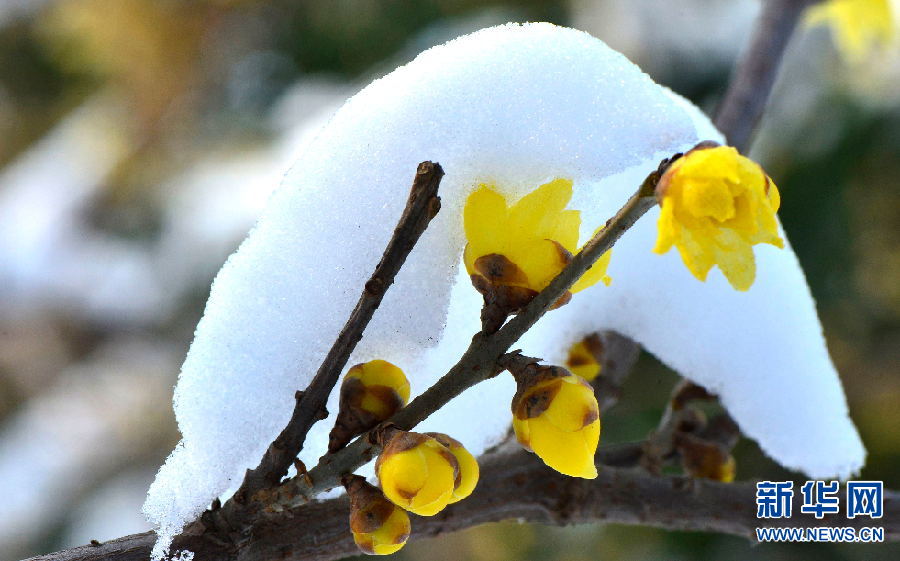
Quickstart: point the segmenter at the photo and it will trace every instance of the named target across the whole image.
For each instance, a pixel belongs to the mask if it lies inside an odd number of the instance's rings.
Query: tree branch
[[[602,449],[597,454],[601,464],[598,478],[591,480],[572,478],[559,474],[547,467],[534,455],[521,450],[510,453],[487,454],[481,458],[481,478],[475,492],[465,500],[452,505],[434,517],[414,517],[411,540],[460,530],[485,523],[512,519],[559,526],[580,523],[617,523],[650,526],[672,530],[719,532],[744,537],[755,543],[755,528],[759,526],[786,527],[848,526],[853,528],[880,526],[884,528],[886,541],[900,541],[900,493],[885,491],[882,519],[857,518],[850,520],[838,515],[820,519],[799,513],[803,495],[795,493],[794,516],[788,519],[762,520],[756,518],[756,489],[753,483],[725,483],[679,476],[656,476],[636,469],[610,466],[614,462],[630,466],[629,453],[642,447],[638,443]],[[233,558],[237,561],[269,561],[276,559],[299,561],[329,561],[358,553],[348,529],[349,501],[343,497],[300,506],[281,513],[264,513],[253,529],[254,539]],[[149,531],[94,546],[84,546],[32,559],[27,561],[146,561],[156,535]],[[183,535],[176,540],[175,549],[186,548],[194,552],[196,561],[225,559],[219,546],[197,535]]]
[[[655,188],[663,172],[680,154],[662,161],[657,169],[648,176],[637,191],[607,224],[582,249],[563,270],[514,317],[494,333],[481,332],[475,335],[469,347],[457,363],[438,381],[390,419],[389,423],[405,430],[409,430],[468,388],[498,373],[497,360],[555,304],[564,293],[650,208],[656,204]],[[307,475],[294,477],[272,491],[262,491],[259,495],[261,501],[273,506],[286,508],[303,504],[319,493],[337,486],[341,477],[371,460],[379,451],[379,426],[368,433],[334,454],[326,454]]]
[[[589,335],[596,338],[602,346],[600,361],[601,367],[600,374],[589,383],[594,387],[602,415],[606,414],[619,400],[625,380],[631,373],[640,353],[640,346],[631,339],[614,331],[606,330]]]
[[[756,22],[749,46],[736,65],[726,93],[719,107],[714,120],[715,125],[726,137],[728,143],[744,153],[749,148],[754,130],[764,111],[777,75],[787,45],[803,11],[819,0],[764,0],[763,10]]]
[[[287,425],[267,450],[258,466],[248,471],[241,486],[232,499],[241,504],[261,489],[278,485],[301,450],[307,434],[314,423],[327,416],[325,404],[351,354],[386,293],[410,252],[441,206],[437,191],[444,172],[439,164],[426,161],[419,164],[406,206],[379,263],[368,281],[353,311],[308,387],[297,395],[296,404],[291,418]]]

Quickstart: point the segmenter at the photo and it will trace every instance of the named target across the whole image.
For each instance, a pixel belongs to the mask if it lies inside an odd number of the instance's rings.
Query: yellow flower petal
[[[722,247],[717,253],[717,264],[733,288],[740,291],[746,291],[751,287],[755,278],[756,269],[754,253],[751,246],[738,240],[734,240],[733,244]]]
[[[584,428],[584,432],[563,432],[546,422],[531,420],[530,425],[530,446],[534,451],[545,463],[549,467],[565,475],[589,479],[596,478],[598,474],[593,459],[593,452],[596,448],[596,442],[591,446],[593,440],[599,441],[599,422],[597,421]]]
[[[534,191],[521,198],[510,210],[510,224],[512,228],[514,238],[523,239],[539,238],[544,239],[554,239],[553,236],[558,234],[560,215],[572,196],[572,181],[567,179],[557,179],[539,187]]]
[[[458,441],[443,433],[425,433],[429,436],[435,439],[451,452],[457,460],[459,467],[459,474],[449,504],[457,502],[469,496],[474,490],[479,479],[480,471],[478,463],[475,457]]]
[[[405,544],[411,531],[411,526],[408,514],[402,508],[396,507],[380,529],[375,532],[358,536],[354,533],[354,537],[358,545],[360,538],[369,540],[372,548],[372,553],[376,555],[388,555],[396,552],[402,548]]]
[[[464,209],[464,226],[468,243],[467,253],[475,256],[466,258],[467,271],[472,275],[474,259],[479,256],[491,253],[502,253],[508,232],[503,228],[506,222],[507,208],[505,198],[491,187],[486,185],[480,185],[467,199]]]
[[[612,249],[603,254],[581,278],[573,284],[570,290],[573,294],[592,286],[602,281],[607,286],[611,285],[612,279],[607,275],[607,271],[612,255]]]
[[[574,253],[578,247],[579,234],[581,223],[581,213],[577,210],[565,210],[559,213],[557,222],[554,229],[548,233],[547,239],[555,240],[567,250]]]
[[[724,182],[696,182],[685,186],[684,192],[684,204],[687,210],[698,218],[709,217],[722,222],[735,216],[734,198],[728,184]]]

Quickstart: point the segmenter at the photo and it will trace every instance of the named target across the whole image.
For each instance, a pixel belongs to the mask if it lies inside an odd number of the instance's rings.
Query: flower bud
[[[675,444],[681,458],[682,466],[686,474],[692,477],[710,479],[725,482],[731,482],[735,479],[736,465],[734,457],[720,445],[712,442],[708,442],[689,434],[678,434]]]
[[[479,476],[479,466],[475,457],[458,441],[443,433],[431,432],[425,434],[435,439],[450,451],[455,457],[459,466],[459,472],[449,505],[457,502],[469,496],[474,490],[478,482]]]
[[[334,427],[329,436],[329,452],[336,452],[356,436],[373,428],[379,423],[389,418],[407,403],[410,395],[410,385],[402,370],[391,363],[383,360],[374,360],[351,367],[345,376],[341,387],[339,410]]]
[[[574,374],[579,376],[588,382],[592,381],[602,372],[603,350],[604,346],[600,336],[596,333],[592,333],[581,340],[575,343],[570,347],[566,363],[566,367]]]
[[[592,387],[581,378],[560,367],[531,364],[510,369],[518,382],[518,390],[512,401],[513,425],[518,441],[525,447],[534,452],[550,467],[566,475],[591,479],[597,476],[594,458],[600,435],[599,407]]]
[[[395,430],[383,450],[376,463],[376,471],[385,496],[395,504],[409,511],[422,516],[430,516],[439,512],[451,502],[460,472],[459,463],[454,454],[434,438],[421,434]]]
[[[344,485],[351,500],[350,527],[356,544],[363,553],[374,555],[386,555],[394,553],[403,547],[409,536],[411,528],[409,516],[405,511],[386,499],[380,490],[367,482],[363,477],[352,475],[344,479]]]

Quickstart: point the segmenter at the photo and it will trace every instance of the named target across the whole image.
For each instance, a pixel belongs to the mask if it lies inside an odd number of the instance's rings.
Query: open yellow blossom
[[[592,387],[582,379],[559,367],[533,365],[523,372],[515,373],[519,388],[512,402],[513,426],[518,440],[523,446],[537,454],[548,466],[565,475],[590,479],[597,477],[594,458],[600,435],[599,407]]]
[[[431,432],[425,434],[435,439],[448,449],[457,459],[459,467],[459,474],[456,481],[454,490],[449,505],[457,502],[469,496],[474,490],[478,482],[480,471],[477,461],[473,455],[458,441],[443,433]]]
[[[379,423],[387,419],[408,403],[410,392],[410,385],[403,371],[393,364],[384,360],[374,360],[356,365],[349,369],[343,380],[340,392],[339,414],[329,437],[329,450],[333,452],[343,447],[354,437],[374,427]]]
[[[406,511],[387,500],[380,490],[366,482],[364,478],[353,475],[344,482],[351,501],[350,526],[355,542],[361,552],[372,555],[388,555],[396,552],[404,546],[410,534],[411,528],[410,520]]]
[[[581,219],[579,211],[565,209],[572,195],[572,180],[557,179],[539,187],[511,206],[493,186],[481,185],[467,198],[464,211],[464,223],[467,240],[464,257],[465,265],[475,287],[483,294],[499,297],[514,311],[526,304],[541,290],[571,261],[573,253],[577,252]],[[609,285],[610,279],[605,273],[611,255],[608,251],[570,289],[571,294],[602,281]],[[556,305],[563,305],[572,295],[568,293]]]
[[[603,351],[603,344],[598,334],[592,333],[583,339],[579,340],[570,347],[566,362],[566,367],[574,374],[579,376],[589,382],[594,380],[602,371],[602,364],[601,359]]]
[[[677,160],[666,170],[657,187],[657,194],[661,207],[656,244],[653,251],[662,254],[676,246],[685,264],[695,277],[704,282],[711,267],[717,264],[734,289],[744,291],[750,288],[755,278],[755,260],[752,245],[767,243],[783,248],[775,215],[780,205],[779,190],[758,164],[741,155],[732,146],[698,147]]]
[[[412,432],[396,431],[384,448],[376,463],[376,472],[385,496],[395,504],[409,511],[422,516],[431,516],[439,512],[451,502],[460,470],[458,461],[453,453],[432,437]]]
[[[827,24],[830,28],[839,51],[849,63],[862,62],[875,49],[896,45],[900,37],[900,29],[897,22],[897,14],[892,12],[891,0],[830,0],[811,7],[805,22],[810,25]]]

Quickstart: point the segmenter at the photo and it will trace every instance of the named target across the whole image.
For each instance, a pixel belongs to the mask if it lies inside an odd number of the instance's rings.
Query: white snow
[[[364,282],[378,260],[403,207],[418,161],[438,160],[447,172],[441,186],[442,210],[411,255],[350,362],[385,357],[406,370],[416,394],[424,390],[453,364],[478,326],[479,299],[458,267],[464,242],[460,208],[477,182],[493,182],[512,200],[554,177],[573,178],[576,192],[570,207],[583,210],[583,240],[615,211],[663,156],[718,135],[697,109],[656,84],[623,57],[587,34],[542,23],[490,28],[431,49],[350,99],[300,157],[253,231],[219,273],[176,388],[174,404],[183,439],[162,468],[148,494],[145,511],[161,530],[156,555],[162,555],[172,535],[240,480],[245,469],[254,466],[291,414],[294,390],[306,386],[353,306]],[[651,253],[656,216],[645,217],[616,247],[610,268],[614,283],[579,293],[570,305],[552,313],[521,343],[526,352],[557,360],[575,337],[595,328],[612,328],[633,336],[669,365],[717,392],[743,429],[780,463],[815,476],[847,476],[861,467],[865,452],[848,415],[842,389],[828,355],[808,289],[792,251],[760,248],[758,283],[746,294],[734,292],[717,272],[704,285],[690,276],[674,252],[662,257]],[[451,433],[477,454],[507,430],[512,383],[504,375],[467,392],[423,425]],[[323,452],[333,415],[313,429],[301,458],[309,465]],[[337,411],[335,395],[328,410]]]

